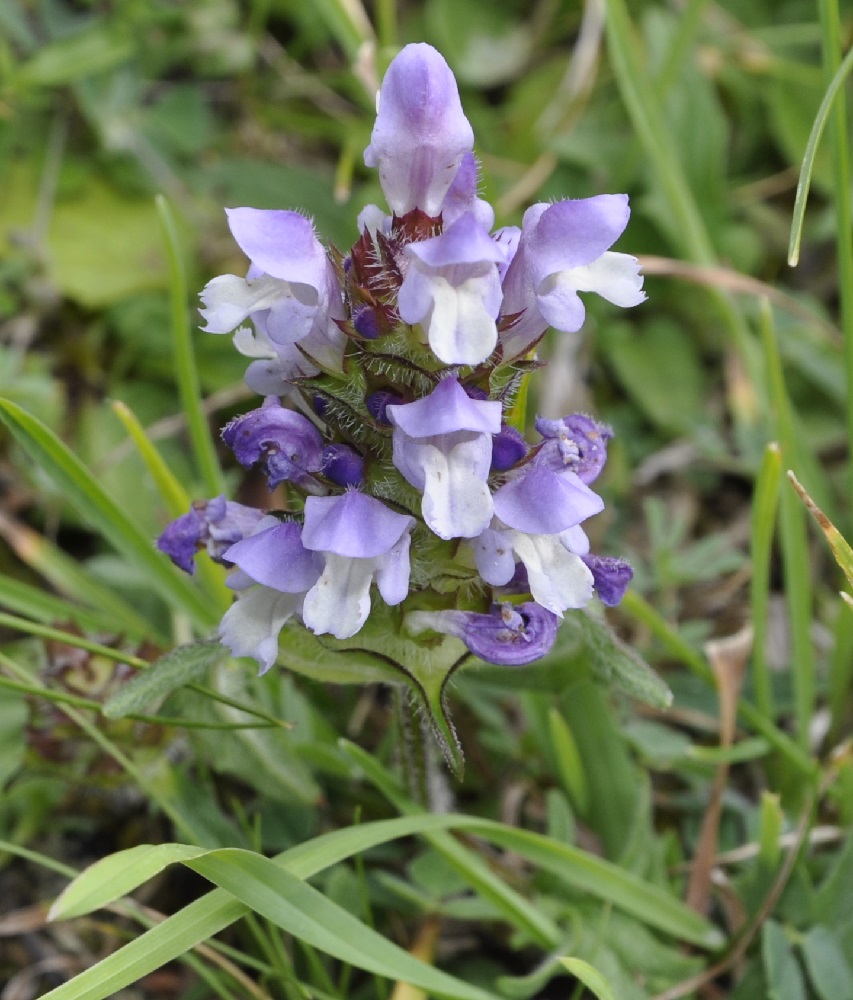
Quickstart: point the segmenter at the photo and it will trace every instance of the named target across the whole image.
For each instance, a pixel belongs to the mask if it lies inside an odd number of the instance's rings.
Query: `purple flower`
[[[288,620],[301,614],[304,593],[284,593],[262,586],[256,586],[241,593],[222,618],[218,631],[219,639],[235,657],[252,657],[258,662],[261,674],[266,673],[277,660],[279,633]]]
[[[497,342],[497,320],[502,296],[497,263],[503,260],[503,251],[479,225],[473,214],[467,213],[459,218],[439,236],[407,245],[406,251],[410,258],[410,264],[398,296],[398,311],[405,322],[424,326],[433,353],[446,364],[477,365],[492,353]]]
[[[529,591],[538,604],[559,616],[567,609],[585,607],[593,596],[593,575],[580,556],[567,549],[560,534],[530,534],[502,526],[496,518],[492,525],[471,541],[475,562],[481,577],[489,584],[500,587],[509,584],[516,574],[516,561],[520,561],[526,570]]]
[[[588,554],[582,556],[584,562],[592,573],[595,589],[602,603],[610,607],[618,605],[621,601],[633,576],[633,570],[629,563],[621,559]]]
[[[494,471],[507,471],[519,462],[526,456],[528,449],[527,445],[521,433],[515,428],[507,424],[503,424],[499,433],[492,437],[492,455],[491,466]]]
[[[410,484],[423,492],[422,514],[429,528],[442,538],[475,537],[487,526],[492,517],[493,503],[487,483],[491,463],[492,435],[500,431],[501,405],[498,401],[481,401],[470,398],[454,376],[444,379],[430,395],[409,404],[387,406],[387,412],[394,426],[393,463]]]
[[[303,610],[303,622],[317,634],[330,633],[339,639],[346,639],[360,630],[370,612],[370,583],[375,579],[382,598],[390,605],[400,604],[407,596],[410,570],[409,555],[410,533],[415,523],[414,518],[394,512],[379,501],[352,489],[341,496],[329,497],[309,497],[306,501],[302,544],[308,549],[322,554],[325,560],[323,574],[306,595]]]
[[[188,513],[173,521],[158,538],[157,545],[180,568],[191,574],[195,572],[194,556],[199,549],[204,548],[215,561],[222,562],[225,551],[236,542],[250,534],[264,516],[262,511],[226,500],[223,495],[208,501],[195,502]]]
[[[377,100],[377,116],[370,143],[364,153],[365,165],[378,168],[380,182],[389,205],[396,216],[402,216],[417,207],[430,216],[438,215],[464,155],[473,149],[473,131],[462,110],[455,78],[443,57],[431,46],[422,43],[407,45],[392,61],[386,73]]]
[[[231,649],[234,656],[251,656],[257,660],[263,674],[271,667],[278,655],[278,637],[282,627],[290,618],[301,615],[305,595],[320,579],[323,559],[301,543],[302,528],[294,522],[279,522],[272,518],[266,518],[259,531],[231,546],[224,556],[237,566],[241,578],[235,582],[242,591],[221,620],[219,632],[220,640]]]
[[[556,473],[544,466],[529,465],[494,494],[494,508],[496,516],[509,527],[532,534],[556,534],[574,526],[604,509],[604,502],[572,472]]]
[[[403,403],[403,397],[399,394],[387,389],[381,389],[373,393],[366,398],[366,407],[377,423],[386,426],[391,426],[391,421],[387,412],[388,405],[398,405]]]
[[[361,486],[364,476],[365,459],[350,446],[345,444],[332,444],[324,448],[322,455],[322,474],[338,486],[345,487]]]
[[[205,308],[200,311],[207,324],[205,331],[226,334],[255,314],[263,314],[265,333],[274,344],[294,344],[313,334],[327,334],[335,319],[343,319],[342,295],[334,270],[308,219],[296,212],[247,208],[226,210],[232,234],[252,264],[246,279],[226,274],[212,279],[200,294]]]
[[[595,292],[614,304],[625,307],[637,305],[645,299],[637,258],[608,250],[626,227],[630,215],[627,195],[601,195],[592,198],[533,205],[524,215],[520,242],[504,278],[504,311],[506,315],[521,314],[519,319],[501,338],[505,358],[517,357],[534,344],[550,325],[561,331],[572,332],[580,330],[586,313],[577,292]]]
[[[234,564],[255,582],[284,593],[305,593],[316,583],[322,570],[322,561],[316,554],[305,547],[302,540],[302,528],[296,522],[278,522],[232,545],[225,554],[226,559]]]
[[[316,327],[297,344],[274,344],[266,332],[267,310],[251,314],[252,327],[241,326],[234,332],[233,343],[240,354],[253,359],[246,371],[245,380],[249,388],[261,395],[287,396],[297,400],[299,395],[293,384],[293,380],[319,374],[321,368],[341,372],[346,338],[335,325],[322,329]]]
[[[405,625],[414,635],[428,629],[460,638],[472,653],[489,663],[513,666],[524,665],[540,658],[550,650],[556,638],[558,623],[557,616],[532,601],[517,606],[507,603],[494,605],[490,614],[450,610],[434,612],[412,612],[406,618]]]
[[[545,466],[557,472],[570,471],[576,474],[582,482],[588,484],[595,480],[605,465],[607,457],[607,443],[613,435],[613,430],[583,414],[573,414],[558,420],[536,419],[535,427],[546,441],[535,457],[535,464]]]
[[[223,441],[233,449],[239,462],[247,468],[261,461],[271,490],[282,481],[289,480],[304,489],[315,490],[316,484],[311,474],[320,470],[322,466],[323,440],[316,428],[306,417],[282,406],[276,396],[268,396],[262,406],[230,421],[222,431]]]
[[[484,231],[490,231],[494,223],[495,214],[491,204],[477,197],[477,189],[479,181],[477,160],[473,153],[466,153],[463,157],[458,170],[442,204],[441,213],[444,226],[448,227],[463,215],[470,212],[474,214],[477,222]]]

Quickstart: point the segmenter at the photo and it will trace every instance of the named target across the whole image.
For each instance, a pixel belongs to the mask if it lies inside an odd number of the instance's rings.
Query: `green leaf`
[[[394,610],[375,600],[373,609],[364,627],[351,640],[339,640],[326,636],[318,637],[302,626],[292,626],[284,629],[281,662],[286,668],[327,683],[362,684],[381,682],[407,686],[429,721],[436,740],[451,770],[461,779],[463,768],[462,752],[445,703],[446,684],[454,671],[468,655],[464,645],[456,639],[445,637],[430,648],[400,634],[399,617]]]
[[[600,1000],[617,1000],[615,994],[602,974],[593,966],[587,962],[577,958],[561,958],[560,962],[568,971],[578,979]]]
[[[105,906],[126,895],[173,863],[190,859],[206,853],[208,849],[175,843],[159,845],[143,844],[108,856],[88,867],[64,889],[49,910],[48,920],[58,920],[69,919],[83,915]]]
[[[583,612],[565,616],[561,631],[579,640],[588,658],[589,665],[598,679],[608,685],[616,686],[629,695],[655,708],[668,708],[672,702],[672,693],[661,678],[636,651],[621,641],[607,624]]]
[[[492,842],[518,853],[537,865],[563,879],[575,888],[609,902],[646,923],[678,938],[708,948],[717,948],[725,941],[719,931],[705,919],[666,891],[611,863],[572,846],[564,844],[545,836],[485,820],[466,820],[465,827]],[[409,815],[417,815],[421,810],[406,798],[388,773],[367,752],[343,740],[342,748],[361,768],[369,779],[398,810]],[[465,871],[448,855],[433,833],[424,835],[465,876]]]
[[[149,669],[137,674],[105,702],[102,713],[109,719],[122,718],[130,714],[142,714],[149,708],[177,689],[202,678],[212,666],[224,659],[228,650],[217,642],[201,642],[178,647],[151,664]]]
[[[589,790],[585,772],[578,748],[570,729],[557,708],[552,708],[548,715],[551,740],[557,767],[557,772],[561,779],[563,786],[569,794],[574,805],[583,816],[589,808]]]
[[[824,926],[815,926],[810,929],[800,944],[808,975],[815,990],[822,1000],[853,1000],[853,973],[838,940],[831,930]]]
[[[768,920],[764,925],[762,936],[762,951],[763,963],[768,982],[768,1000],[806,1000],[807,995],[802,973],[784,930],[776,921]]]
[[[103,21],[98,21],[85,30],[42,46],[30,60],[23,65],[13,79],[13,83],[31,86],[63,86],[91,75],[104,72],[128,60],[133,53],[134,46],[131,38]]]
[[[413,956],[366,925],[302,880],[267,859],[252,853],[228,849],[187,862],[188,866],[228,891],[254,911],[304,942],[344,962],[396,981],[407,982],[431,994],[456,1000],[494,1000],[493,995],[438,970]]]
[[[638,334],[636,327],[623,323],[615,323],[603,328],[603,347],[624,388],[650,420],[665,430],[676,433],[692,432],[702,419],[704,385],[702,372],[695,347],[675,324],[659,321],[644,327]]]
[[[26,745],[25,728],[29,713],[25,698],[18,694],[6,691],[0,697],[0,791],[6,783],[20,768],[23,762]]]
[[[77,512],[116,549],[145,573],[151,585],[163,598],[187,613],[199,627],[207,629],[214,624],[215,616],[194,586],[168,563],[167,559],[155,549],[154,544],[107,494],[90,471],[51,430],[10,401],[0,399],[0,418],[29,457],[47,473]]]

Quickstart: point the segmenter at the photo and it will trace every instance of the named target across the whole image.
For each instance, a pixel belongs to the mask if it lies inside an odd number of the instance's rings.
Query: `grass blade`
[[[520,854],[539,866],[559,876],[574,887],[590,893],[637,917],[646,923],[686,941],[708,948],[718,948],[723,942],[722,935],[706,919],[687,907],[677,898],[612,863],[548,837],[486,820],[474,820],[464,825],[490,841]],[[360,748],[344,741],[342,745],[345,751],[364,771],[369,780],[402,812],[413,815],[420,809],[405,798],[388,774],[372,757]],[[425,838],[443,854],[441,843],[434,833],[424,832]]]
[[[91,472],[50,429],[9,400],[0,400],[0,418],[32,460],[49,475],[78,513],[117,550],[145,572],[152,586],[171,604],[184,610],[200,628],[209,629],[217,619],[215,613],[192,584],[181,576],[155,548],[152,542],[106,493]]]
[[[212,498],[221,494],[226,490],[208,421],[201,404],[201,394],[192,341],[192,336],[187,310],[187,284],[176,224],[170,205],[161,194],[155,200],[166,247],[170,276],[172,328],[174,347],[175,367],[182,409],[186,417],[193,452],[207,495]]]

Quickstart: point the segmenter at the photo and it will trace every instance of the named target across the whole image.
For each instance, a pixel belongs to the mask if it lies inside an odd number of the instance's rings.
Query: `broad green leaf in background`
[[[806,1000],[807,995],[802,972],[786,934],[778,922],[769,919],[764,925],[762,935],[762,954],[764,968],[768,983],[768,1000]]]
[[[853,973],[836,936],[830,928],[818,925],[811,928],[804,937],[800,945],[809,979],[821,1000],[853,1000]]]

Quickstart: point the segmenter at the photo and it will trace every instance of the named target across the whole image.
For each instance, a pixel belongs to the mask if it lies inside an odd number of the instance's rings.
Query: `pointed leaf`
[[[578,979],[600,1000],[616,1000],[616,996],[604,976],[593,966],[587,962],[577,958],[564,958],[559,961],[568,971]]]
[[[151,664],[149,669],[137,674],[105,702],[102,713],[108,718],[115,719],[132,714],[144,713],[149,706],[160,701],[173,691],[202,678],[211,667],[226,657],[227,649],[217,642],[202,642],[178,647]]]

